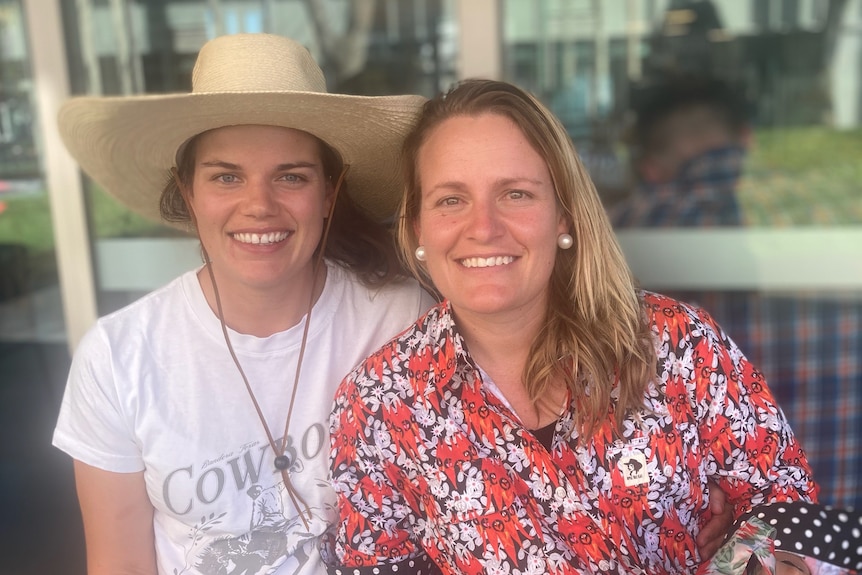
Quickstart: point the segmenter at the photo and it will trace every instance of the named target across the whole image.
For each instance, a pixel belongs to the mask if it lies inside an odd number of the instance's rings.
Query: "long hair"
[[[329,234],[323,256],[354,272],[363,284],[370,287],[380,286],[405,274],[400,266],[392,234],[387,227],[371,218],[351,197],[345,179],[334,207]],[[191,216],[177,180],[187,189],[191,189],[194,173],[196,146],[200,133],[183,145],[178,155],[176,176],[170,173],[160,196],[160,212],[163,219],[170,222],[186,224],[189,228],[193,227]],[[322,141],[316,138],[319,144],[324,176],[334,185],[343,170],[343,163],[338,153]]]
[[[486,80],[467,80],[426,103],[418,123],[405,142],[401,158],[406,190],[400,208],[397,229],[400,256],[404,265],[428,287],[432,283],[425,267],[413,257],[418,241],[414,228],[421,207],[421,183],[417,169],[417,159],[421,148],[433,130],[451,117],[497,114],[513,121],[538,153],[546,160],[555,190],[557,202],[575,239],[573,249],[558,251],[550,280],[546,320],[534,340],[522,377],[532,403],[538,406],[546,390],[556,381],[564,381],[575,399],[575,423],[583,438],[591,437],[606,418],[612,406],[613,387],[619,386],[619,399],[613,415],[618,431],[625,414],[643,407],[643,393],[655,373],[655,353],[646,314],[632,276],[595,188],[580,160],[566,131],[552,113],[532,95],[508,83]]]

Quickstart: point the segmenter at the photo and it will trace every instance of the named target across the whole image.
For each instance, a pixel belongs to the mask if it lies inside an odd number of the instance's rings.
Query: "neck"
[[[524,424],[531,429],[538,425],[538,415],[529,397],[523,382],[522,377],[532,343],[539,326],[541,317],[536,321],[498,318],[483,318],[453,310],[458,328],[473,358],[491,378]]]
[[[280,285],[269,288],[259,288],[228,281],[219,273],[217,268],[213,269],[225,322],[228,327],[237,332],[260,337],[265,337],[288,329],[298,324],[321,295],[325,283],[326,267],[322,261],[316,275],[311,271],[288,285]],[[205,265],[198,273],[198,280],[211,310],[217,317],[219,314],[216,295],[208,269]]]
[[[453,309],[458,328],[473,358],[491,378],[512,407],[524,426],[529,429],[536,429],[549,424],[557,419],[567,393],[565,386],[561,384],[543,394],[544,401],[534,402],[530,397],[523,380],[523,373],[529,357],[531,347],[545,319],[544,306],[505,317],[478,317],[472,314],[465,314]]]
[[[538,330],[539,322],[526,322],[522,319],[518,321],[483,320],[453,311],[458,327],[474,359],[497,381],[496,372],[512,372],[512,377],[520,381],[520,375],[526,363],[530,348]],[[508,377],[499,378],[503,383]]]
[[[546,320],[546,298],[536,298],[529,303],[516,309],[511,309],[503,312],[481,313],[463,309],[452,303],[452,311],[460,332],[468,346],[472,356],[487,371],[497,365],[510,365],[517,368],[519,378],[534,340]]]

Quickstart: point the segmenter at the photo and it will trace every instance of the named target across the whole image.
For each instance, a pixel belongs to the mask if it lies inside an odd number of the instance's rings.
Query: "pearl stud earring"
[[[572,236],[567,233],[563,233],[558,236],[557,240],[557,244],[560,249],[566,250],[570,249],[573,245],[574,241]]]
[[[424,246],[418,246],[415,250],[414,254],[416,259],[419,261],[425,261],[426,259],[426,254]]]

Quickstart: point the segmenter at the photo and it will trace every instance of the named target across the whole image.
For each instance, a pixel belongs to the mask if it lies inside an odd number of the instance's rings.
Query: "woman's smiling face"
[[[219,128],[200,135],[195,143],[194,177],[187,201],[194,215],[200,238],[221,280],[251,287],[266,288],[309,279],[312,272],[312,258],[320,240],[324,222],[331,200],[331,188],[325,176],[321,156],[321,142],[303,131],[271,126],[244,125]]]
[[[419,150],[417,168],[421,190],[419,217],[415,224],[419,244],[425,247],[427,270],[437,289],[452,302],[453,310],[458,314],[496,315],[545,313],[549,283],[555,260],[558,235],[568,230],[557,204],[555,191],[547,164],[514,123],[505,116],[487,113],[476,116],[457,116],[444,121],[431,132]]]

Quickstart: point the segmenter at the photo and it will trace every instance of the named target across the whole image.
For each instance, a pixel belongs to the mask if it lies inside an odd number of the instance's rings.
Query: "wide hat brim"
[[[416,121],[425,99],[420,96],[385,96],[369,97],[313,92],[257,92],[235,91],[231,92],[113,97],[81,97],[70,100],[62,106],[58,120],[61,137],[70,153],[93,180],[130,209],[154,221],[160,221],[159,196],[175,164],[176,150],[191,137],[211,129],[234,125],[273,125],[302,130],[314,135],[336,150],[350,167],[346,181],[350,196],[375,219],[382,221],[392,216],[397,207],[402,187],[398,160],[403,139]]]

